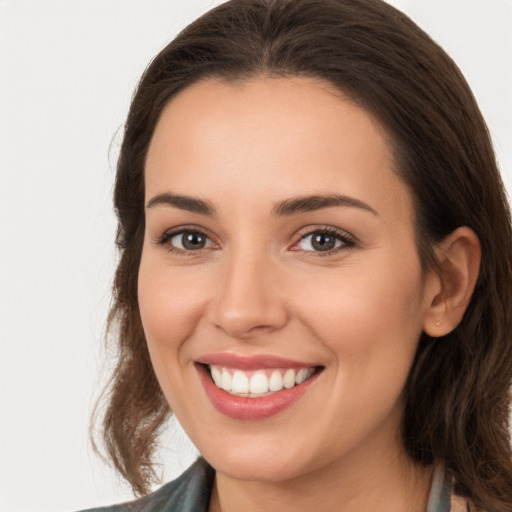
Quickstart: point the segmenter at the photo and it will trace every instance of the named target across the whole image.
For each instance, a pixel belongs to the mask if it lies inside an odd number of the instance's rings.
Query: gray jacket
[[[177,479],[165,485],[156,491],[138,500],[123,504],[86,510],[81,512],[208,512],[210,496],[214,481],[215,471],[203,458],[199,458],[194,464]],[[451,485],[449,480],[445,475],[443,465],[436,465],[433,481],[426,512],[453,512],[470,510],[462,499],[451,495]]]

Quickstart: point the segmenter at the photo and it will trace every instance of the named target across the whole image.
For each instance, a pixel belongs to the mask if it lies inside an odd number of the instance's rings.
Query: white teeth
[[[232,378],[230,373],[225,370],[222,372],[221,383],[221,388],[226,391],[231,391],[232,385]]]
[[[282,376],[280,372],[276,370],[274,370],[271,375],[269,381],[268,386],[269,390],[273,392],[281,390],[283,387],[283,381]]]
[[[231,390],[234,393],[249,393],[249,380],[247,376],[241,371],[238,370],[233,374]],[[227,373],[226,371],[222,373]]]
[[[253,374],[250,380],[249,385],[249,392],[255,394],[263,394],[268,392],[269,388],[269,382],[266,376],[263,373],[260,372]]]
[[[285,388],[289,389],[304,382],[312,376],[315,371],[313,367],[307,368],[301,368],[297,370],[293,368],[283,369],[248,371],[230,369],[212,365],[210,369],[212,379],[216,386],[231,394],[240,396],[253,397],[264,396],[270,393],[280,391]]]
[[[307,370],[303,368],[301,368],[297,373],[295,380],[296,385],[297,384],[300,384],[306,380],[307,376]]]
[[[293,369],[288,369],[285,373],[283,377],[283,383],[284,387],[288,389],[293,387],[295,384],[295,370]]]
[[[222,387],[222,374],[220,370],[216,367],[211,367],[211,372],[212,378],[217,387]]]

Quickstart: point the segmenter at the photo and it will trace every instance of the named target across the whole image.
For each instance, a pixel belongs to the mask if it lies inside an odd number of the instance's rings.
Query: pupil
[[[335,246],[335,239],[333,236],[326,234],[320,233],[313,235],[312,241],[312,245],[316,250],[321,251],[327,251],[333,249]]]
[[[193,250],[203,248],[205,244],[205,237],[198,233],[188,233],[183,235],[182,242],[185,249]]]

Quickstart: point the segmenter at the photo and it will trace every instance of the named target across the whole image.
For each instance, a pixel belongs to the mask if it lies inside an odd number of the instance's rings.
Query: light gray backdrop
[[[122,125],[135,84],[150,58],[179,30],[218,1],[201,0],[0,0],[0,214],[1,218],[0,501],[0,512],[68,511],[128,499],[131,493],[96,459],[88,447],[87,432],[93,397],[99,389],[102,353],[101,344],[115,259],[113,244],[115,225],[110,200],[119,136],[115,134]],[[512,0],[395,0],[390,2],[405,11],[445,47],[462,68],[487,118],[508,188],[512,191]],[[163,456],[166,468],[164,478],[170,479],[187,466],[195,453],[176,428],[171,430]]]

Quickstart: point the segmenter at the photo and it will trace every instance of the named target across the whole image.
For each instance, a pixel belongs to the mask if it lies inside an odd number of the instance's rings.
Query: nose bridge
[[[274,261],[269,251],[264,249],[258,244],[244,243],[240,244],[228,251],[221,266],[217,282],[218,288],[215,302],[212,306],[212,322],[232,337],[245,338],[280,328],[286,321],[286,309],[278,291],[275,280],[277,274]]]

